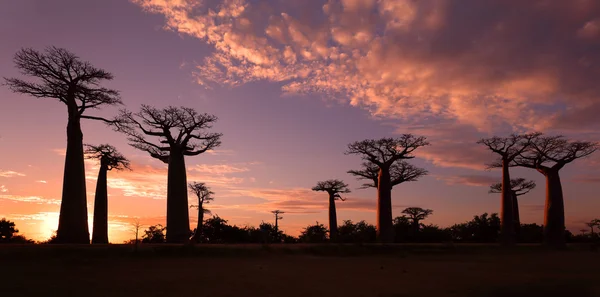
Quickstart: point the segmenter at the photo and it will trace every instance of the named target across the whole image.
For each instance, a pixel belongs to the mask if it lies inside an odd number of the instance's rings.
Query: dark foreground
[[[231,246],[196,247],[168,246],[141,246],[138,252],[134,254],[132,246],[117,245],[94,247],[37,245],[33,246],[0,246],[0,297],[15,296],[199,296],[375,296],[437,297],[448,296],[473,297],[477,296],[544,297],[564,296],[583,297],[600,296],[600,254],[583,247],[572,248],[568,251],[553,252],[530,246],[519,247],[507,250],[492,246],[467,245],[450,247],[441,245],[403,246],[386,247],[376,246],[321,246],[299,245],[295,247]]]

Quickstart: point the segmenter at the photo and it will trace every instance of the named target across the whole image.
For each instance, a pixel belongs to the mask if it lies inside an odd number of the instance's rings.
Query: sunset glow
[[[469,220],[476,214],[500,212],[500,194],[488,194],[490,184],[500,182],[501,170],[486,168],[497,157],[476,142],[479,138],[537,131],[584,141],[600,141],[600,2],[595,0],[553,1],[510,1],[450,0],[317,0],[313,1],[189,0],[147,0],[59,1],[23,0],[0,3],[0,77],[22,77],[12,59],[23,46],[41,50],[52,45],[71,50],[84,60],[115,74],[107,86],[119,90],[124,106],[91,111],[96,115],[112,117],[122,108],[137,111],[141,105],[190,107],[219,117],[211,132],[223,133],[222,146],[199,155],[186,157],[187,181],[205,182],[215,193],[215,200],[205,207],[238,227],[273,221],[272,209],[286,211],[278,226],[289,235],[297,235],[306,226],[317,222],[327,224],[328,195],[310,190],[319,180],[342,179],[352,191],[337,203],[338,224],[346,220],[375,222],[376,189],[358,189],[364,183],[345,172],[360,168],[360,157],[344,154],[349,143],[369,138],[394,137],[407,132],[426,137],[432,145],[418,149],[410,163],[426,169],[430,175],[392,188],[394,218],[406,207],[418,206],[435,210],[423,223],[445,226]],[[65,105],[54,99],[38,99],[14,93],[0,85],[0,217],[14,221],[22,234],[39,242],[50,238],[57,229],[65,157],[67,113]],[[139,218],[144,227],[166,223],[167,165],[128,145],[126,137],[100,122],[83,121],[84,143],[113,145],[131,161],[131,170],[108,171],[109,239],[114,244],[134,238],[133,219]],[[567,228],[576,233],[600,211],[600,152],[561,169]],[[539,186],[519,199],[522,223],[543,223],[544,177],[533,169],[513,168],[510,175],[535,180]],[[90,233],[99,165],[95,160],[85,160]],[[191,227],[197,224],[197,209],[189,209]],[[193,195],[189,195],[189,205],[198,204]]]

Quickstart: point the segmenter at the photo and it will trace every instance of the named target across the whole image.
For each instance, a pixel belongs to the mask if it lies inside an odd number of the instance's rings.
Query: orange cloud
[[[25,174],[13,171],[6,171],[0,170],[0,177],[10,178],[13,177],[20,177],[25,176]]]

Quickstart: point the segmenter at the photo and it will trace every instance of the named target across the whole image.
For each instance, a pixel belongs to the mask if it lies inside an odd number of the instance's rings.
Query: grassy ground
[[[600,296],[600,253],[581,248],[572,248],[568,251],[550,252],[535,246],[523,246],[507,250],[495,246],[477,245],[448,246],[444,245],[362,246],[326,246],[304,245],[263,247],[259,245],[194,247],[168,246],[143,246],[134,254],[131,246],[120,245],[75,247],[71,246],[37,245],[33,246],[0,246],[0,296],[148,296],[346,296],[411,296],[454,296],[467,297],[476,296],[547,297],[562,296],[585,297]]]

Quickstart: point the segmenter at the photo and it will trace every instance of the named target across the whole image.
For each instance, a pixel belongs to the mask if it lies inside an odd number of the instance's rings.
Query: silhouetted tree
[[[201,237],[204,218],[204,214],[210,214],[210,211],[204,207],[204,204],[208,204],[214,200],[214,192],[211,191],[210,188],[205,185],[205,183],[193,182],[188,185],[191,192],[197,196],[198,200],[198,205],[193,205],[190,207],[196,207],[198,210],[198,220],[197,227],[194,233],[192,240],[195,242],[201,242]]]
[[[270,212],[273,213],[275,217],[275,223],[274,227],[277,232],[278,230],[278,221],[282,219],[283,219],[283,217],[279,215],[286,213],[284,211],[276,210]]]
[[[355,224],[350,220],[345,220],[343,224],[338,227],[339,241],[343,243],[368,243],[376,241],[376,227],[364,221],[360,221]]]
[[[15,223],[4,218],[0,219],[0,243],[6,243],[11,242],[11,241],[15,235],[19,232],[19,230],[15,228]]]
[[[354,154],[361,155],[362,159],[371,164],[377,165],[378,169],[378,174],[377,187],[378,191],[377,210],[377,224],[378,240],[385,243],[393,242],[394,238],[392,219],[391,191],[393,186],[393,182],[390,173],[390,169],[392,165],[401,160],[415,158],[412,154],[417,148],[429,145],[425,137],[417,137],[411,134],[405,134],[398,138],[383,138],[378,140],[370,139],[356,142],[349,144],[346,154]]]
[[[541,243],[543,240],[543,227],[539,225],[535,224],[522,224],[519,230],[519,241],[525,243]]]
[[[348,185],[340,180],[334,179],[330,180],[322,181],[318,182],[316,186],[311,189],[314,191],[324,191],[328,193],[329,197],[329,233],[332,241],[337,242],[337,216],[336,211],[335,200],[345,201],[340,194],[343,193],[349,193]]]
[[[520,135],[513,134],[508,137],[496,137],[480,139],[477,143],[485,146],[500,157],[497,163],[490,165],[490,167],[502,167],[501,208],[500,214],[501,220],[501,243],[509,245],[516,243],[515,223],[513,209],[513,196],[510,187],[510,177],[509,168],[513,160],[528,149],[531,144],[533,139],[537,138],[541,134],[537,133]]]
[[[398,243],[414,241],[413,227],[411,222],[408,217],[404,216],[398,216],[393,219],[393,227],[395,232],[395,237],[394,241]]]
[[[519,178],[515,179],[510,179],[510,188],[511,194],[513,198],[512,204],[513,210],[513,216],[515,227],[515,231],[518,238],[519,234],[521,225],[520,219],[520,215],[518,203],[518,197],[526,194],[536,187],[536,183],[530,180],[528,181],[523,178]],[[502,183],[491,184],[490,188],[489,193],[502,193]]]
[[[490,216],[486,213],[479,216],[474,216],[473,220],[468,222],[454,225],[449,228],[453,240],[463,242],[481,242],[488,243],[497,241],[501,226],[501,220],[495,212]]]
[[[271,223],[262,222],[259,226],[259,230],[262,232],[263,236],[263,242],[268,243],[281,243],[281,242],[285,236],[283,232],[279,230],[277,225],[269,224]]]
[[[121,103],[118,91],[106,88],[100,86],[103,81],[112,80],[114,75],[104,70],[97,68],[65,49],[54,47],[49,47],[42,52],[29,48],[22,49],[15,54],[14,63],[23,75],[37,78],[37,82],[30,82],[16,78],[5,78],[5,82],[13,92],[30,95],[37,98],[51,98],[56,99],[66,105],[68,113],[67,136],[67,145],[63,181],[63,189],[56,241],[63,243],[72,243],[89,244],[90,240],[87,213],[86,187],[84,161],[83,136],[80,123],[82,119],[101,120],[109,123],[113,122],[101,117],[87,115],[87,111],[100,108],[106,105],[117,105]]]
[[[392,189],[396,185],[407,182],[417,181],[419,178],[428,174],[427,170],[415,166],[405,161],[397,161],[391,165],[389,169],[391,184]],[[351,170],[347,172],[358,177],[359,180],[363,179],[370,180],[370,182],[364,183],[359,189],[374,188],[378,188],[379,168],[376,164],[366,162],[362,162],[362,170]]]
[[[217,147],[221,144],[220,138],[223,134],[206,132],[217,119],[214,115],[200,114],[193,109],[184,107],[170,107],[159,109],[142,104],[141,110],[135,114],[126,110],[122,110],[118,118],[117,130],[126,134],[131,145],[140,150],[148,152],[151,156],[168,164],[167,207],[167,243],[181,243],[187,241],[190,233],[188,207],[188,198],[185,156],[195,156]],[[158,137],[158,144],[146,140],[146,136]]]
[[[415,236],[419,231],[420,227],[420,221],[424,220],[425,219],[434,212],[430,209],[425,209],[418,207],[410,207],[403,210],[402,213],[408,215],[408,219],[411,221],[412,229],[412,230]]]
[[[328,238],[327,234],[328,234],[327,228],[323,224],[315,223],[317,224],[307,226],[301,233],[299,237],[299,241],[307,243],[322,243],[327,242]]]
[[[594,227],[600,227],[600,219],[594,219],[589,222],[586,223],[586,226],[590,228],[590,233],[591,237],[594,237],[595,233],[594,232]]]
[[[559,175],[559,171],[566,165],[576,160],[590,155],[598,149],[598,144],[592,142],[574,141],[570,141],[561,136],[540,136],[535,138],[528,150],[522,151],[519,154],[513,161],[515,165],[523,167],[535,169],[546,177],[546,197],[544,217],[544,244],[555,247],[564,247],[565,243],[565,229],[564,202],[561,181]]]
[[[143,243],[164,243],[165,241],[165,234],[164,232],[166,228],[164,227],[160,224],[156,225],[154,225],[149,227],[148,229],[144,231],[143,239],[142,240]]]
[[[95,195],[93,224],[92,243],[99,244],[108,244],[108,205],[107,182],[107,172],[114,169],[117,170],[129,169],[130,161],[127,159],[112,146],[107,144],[97,145],[99,146],[87,145],[86,146],[85,154],[87,159],[95,159],[100,161],[100,166]]]
[[[135,237],[135,249],[137,252],[140,241],[139,236],[139,231],[142,226],[143,226],[140,221],[139,218],[134,218],[131,224]]]

